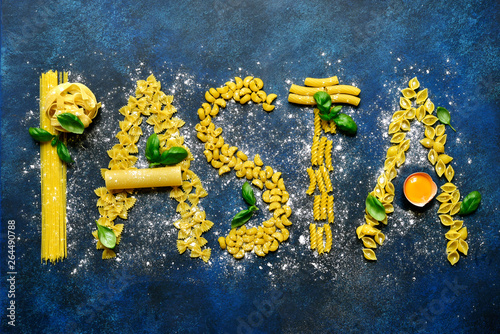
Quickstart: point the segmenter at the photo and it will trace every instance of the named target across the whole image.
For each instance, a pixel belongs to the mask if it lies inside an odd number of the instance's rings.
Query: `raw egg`
[[[437,186],[432,179],[427,173],[419,172],[410,175],[404,182],[404,193],[409,202],[416,206],[422,207],[433,199],[437,192]]]

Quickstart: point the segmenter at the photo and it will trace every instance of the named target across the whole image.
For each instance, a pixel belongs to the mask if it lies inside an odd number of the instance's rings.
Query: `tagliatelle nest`
[[[78,83],[71,83],[67,82],[59,85],[55,87],[47,94],[43,103],[43,109],[49,118],[54,129],[61,132],[69,132],[62,128],[57,118],[58,115],[65,113],[71,113],[78,117],[83,123],[85,128],[87,128],[95,117],[99,108],[101,107],[101,103],[98,103],[94,95],[89,88],[82,84]]]

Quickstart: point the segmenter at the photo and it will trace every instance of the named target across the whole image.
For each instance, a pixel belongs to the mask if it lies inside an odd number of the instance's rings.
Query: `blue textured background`
[[[31,1],[2,1],[1,40],[1,232],[0,283],[1,332],[38,333],[252,333],[374,333],[401,332],[464,333],[500,331],[499,152],[499,5],[497,1],[313,1],[302,3],[295,1],[96,1]],[[206,236],[213,250],[210,265],[177,253],[175,247],[175,207],[166,192],[144,192],[137,197],[142,204],[131,210],[117,260],[102,261],[90,235],[97,212],[92,190],[102,185],[98,169],[108,164],[106,152],[117,129],[120,108],[134,88],[134,80],[145,78],[154,72],[167,93],[175,94],[174,102],[186,124],[182,131],[197,160],[192,164],[211,194],[201,202],[216,225]],[[455,159],[456,178],[462,193],[480,189],[484,199],[477,213],[463,220],[469,231],[470,254],[451,267],[445,257],[444,229],[436,218],[437,203],[416,213],[401,197],[402,177],[418,169],[432,171],[426,163],[406,163],[396,181],[396,210],[384,231],[389,241],[377,250],[378,262],[365,262],[353,230],[362,222],[363,200],[372,188],[389,142],[383,135],[388,117],[397,109],[398,91],[412,76],[417,76],[436,104],[448,106],[457,134],[448,130],[447,150]],[[196,111],[207,88],[220,85],[236,75],[262,77],[266,91],[278,93],[277,109],[270,115],[256,109],[248,114],[226,110],[220,124],[235,127],[226,137],[282,172],[293,197],[293,224],[289,242],[264,259],[251,257],[238,263],[217,247],[216,236],[227,232],[229,221],[241,205],[237,193],[241,184],[233,175],[222,178],[202,159],[202,146],[195,138]],[[104,107],[86,134],[71,139],[69,145],[76,162],[68,171],[68,258],[57,265],[40,265],[40,186],[38,145],[28,136],[27,127],[38,125],[38,80],[40,73],[52,69],[71,71],[70,80],[88,84]],[[312,219],[310,198],[306,198],[308,156],[301,153],[312,140],[311,110],[286,103],[290,83],[301,83],[306,76],[323,77],[334,75],[362,89],[360,107],[348,109],[359,124],[358,137],[333,136],[335,146],[341,140],[344,168],[334,172],[336,222],[333,226],[334,246],[331,254],[318,258],[300,240]],[[17,236],[16,327],[7,326],[6,221],[15,219]],[[269,130],[245,135],[253,123],[265,126]],[[415,142],[409,152],[420,152]]]

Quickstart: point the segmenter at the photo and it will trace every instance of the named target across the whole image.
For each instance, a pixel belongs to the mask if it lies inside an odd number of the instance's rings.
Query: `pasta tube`
[[[127,189],[144,188],[157,187],[178,186],[182,186],[182,181],[181,166],[175,166],[173,167],[154,168],[142,169],[114,170],[109,170],[105,172],[105,177],[106,187],[108,190],[119,189]]]
[[[322,87],[336,85],[339,83],[337,76],[332,76],[334,77],[326,78],[306,78],[304,82],[305,86],[316,87]]]
[[[341,94],[335,94],[331,95],[332,103],[339,103],[350,104],[356,106],[358,106],[360,102],[360,98],[351,95]],[[294,94],[289,94],[288,98],[288,102],[293,103],[313,106],[317,104],[312,96],[305,96]]]

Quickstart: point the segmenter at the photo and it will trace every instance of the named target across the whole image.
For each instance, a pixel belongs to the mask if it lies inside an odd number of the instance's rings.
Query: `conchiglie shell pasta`
[[[457,251],[455,251],[450,253],[449,253],[447,257],[449,262],[453,265],[454,265],[458,262],[460,257]]]
[[[373,261],[377,260],[376,256],[373,250],[368,248],[364,248],[363,250],[363,254],[364,256],[367,260],[371,260]]]
[[[377,248],[377,244],[376,243],[372,238],[368,237],[363,237],[362,239],[363,245],[367,248]]]

